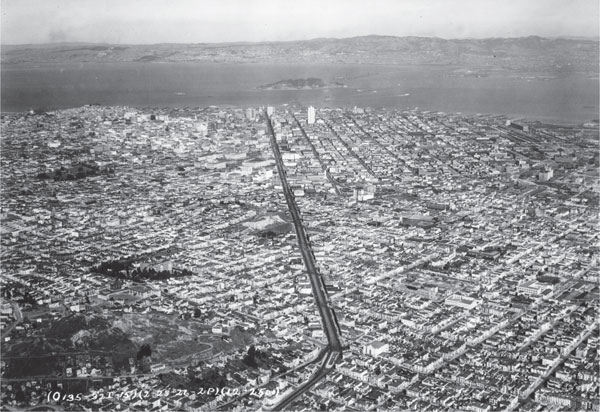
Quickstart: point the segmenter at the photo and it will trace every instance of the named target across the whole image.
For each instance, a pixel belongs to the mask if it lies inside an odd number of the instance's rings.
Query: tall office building
[[[270,106],[268,106],[267,109],[267,114],[268,116],[272,116],[274,112],[274,107]]]
[[[308,111],[308,124],[313,124],[315,123],[316,113],[315,108],[311,106],[309,106]]]

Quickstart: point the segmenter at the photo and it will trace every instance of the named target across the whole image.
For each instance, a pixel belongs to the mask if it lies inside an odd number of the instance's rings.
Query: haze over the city
[[[133,0],[124,2],[115,0],[67,0],[47,2],[32,0],[3,0],[1,16],[1,44],[25,44],[75,42],[134,44],[301,40],[323,37],[347,37],[373,34],[399,36],[417,36],[453,38],[517,37],[535,35],[546,37],[570,36],[598,38],[599,2],[592,0],[542,0],[518,1],[464,0],[456,1],[436,0],[426,1],[410,0],[396,1],[388,0],[364,1],[356,0],[302,1],[253,0],[245,1],[226,1],[212,0],[197,2],[182,0],[174,2],[163,0]]]

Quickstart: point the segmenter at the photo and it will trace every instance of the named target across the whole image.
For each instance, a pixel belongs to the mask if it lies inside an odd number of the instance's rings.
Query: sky
[[[28,44],[60,42],[82,42],[131,44],[301,40],[323,37],[339,38],[374,34],[381,35],[459,38],[516,37],[535,35],[546,37],[570,36],[599,37],[599,0],[8,0],[0,0],[0,43],[5,44]]]

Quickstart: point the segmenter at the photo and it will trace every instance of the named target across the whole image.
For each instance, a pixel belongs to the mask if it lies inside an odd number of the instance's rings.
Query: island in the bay
[[[257,88],[261,90],[297,90],[308,89],[331,88],[335,88],[346,87],[346,85],[340,82],[336,82],[326,83],[322,79],[318,78],[308,78],[304,79],[292,79],[282,80],[277,82],[259,86]]]

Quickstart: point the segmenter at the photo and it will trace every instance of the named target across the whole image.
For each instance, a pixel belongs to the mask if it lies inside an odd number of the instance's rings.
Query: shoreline
[[[491,113],[477,113],[462,111],[434,110],[421,107],[407,108],[402,109],[393,107],[370,107],[374,110],[388,110],[392,112],[415,112],[419,113],[426,112],[471,117],[476,117],[497,116],[515,120],[533,122],[539,122],[544,125],[564,127],[580,127],[588,123],[598,122],[598,119],[591,119],[579,122],[559,120],[550,116],[543,116],[533,117],[521,114]],[[155,111],[182,110],[203,111],[209,109],[234,109],[243,110],[250,107],[270,106],[269,104],[251,105],[238,105],[224,104],[201,106],[164,106],[160,107],[156,106],[140,106],[116,104],[111,105],[101,104],[84,104],[84,105],[59,108],[54,108],[37,114],[47,113],[77,109],[82,109],[88,107],[98,107],[103,108],[118,107],[135,110],[150,110]],[[0,115],[30,115],[29,110],[21,111],[5,111],[0,109]],[[321,107],[314,106],[318,109],[336,109],[351,110],[350,106],[330,106],[326,105]],[[298,103],[278,105],[271,105],[276,108],[292,107]],[[297,105],[301,107],[306,107],[303,105]]]

